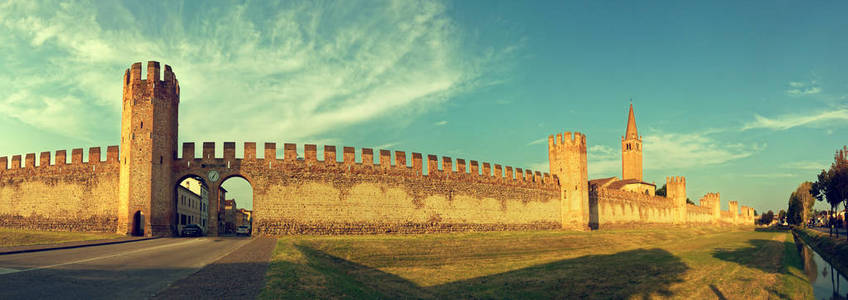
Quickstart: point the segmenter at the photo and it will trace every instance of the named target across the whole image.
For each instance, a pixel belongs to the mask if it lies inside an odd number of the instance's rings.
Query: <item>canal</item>
[[[804,264],[804,271],[813,289],[814,295],[816,299],[848,299],[848,279],[801,239],[795,236],[795,241]]]

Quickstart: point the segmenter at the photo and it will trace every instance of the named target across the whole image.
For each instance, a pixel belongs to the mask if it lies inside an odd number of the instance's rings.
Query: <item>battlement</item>
[[[585,135],[579,132],[565,132],[563,133],[557,133],[555,137],[555,135],[549,135],[548,142],[549,147],[550,151],[562,151],[568,149],[576,150],[586,152],[586,139]]]
[[[681,184],[685,185],[686,181],[686,180],[684,176],[673,176],[669,177],[666,177],[666,181],[667,185],[670,184]]]
[[[231,167],[235,165],[256,163],[284,169],[309,166],[318,171],[322,169],[342,171],[384,173],[407,176],[425,176],[435,179],[444,179],[535,186],[555,189],[559,186],[555,177],[548,173],[518,168],[474,160],[468,161],[468,167],[465,159],[456,159],[456,169],[453,164],[454,158],[441,156],[441,167],[437,155],[427,155],[425,160],[423,154],[415,152],[395,151],[380,149],[378,160],[375,164],[374,150],[370,148],[359,148],[359,158],[357,162],[356,148],[325,145],[322,160],[318,159],[317,151],[318,147],[314,144],[304,144],[303,153],[298,153],[297,144],[287,143],[283,145],[283,157],[277,157],[277,143],[265,143],[263,158],[257,157],[256,142],[244,142],[243,158],[236,157],[236,142],[223,142],[223,156],[216,156],[216,142],[203,142],[202,157],[196,157],[195,142],[185,142],[182,146],[182,156],[176,160],[175,164],[189,166],[193,164],[225,164]],[[339,161],[338,148],[342,148],[341,162]]]
[[[22,155],[16,155],[12,156],[10,165],[7,156],[0,157],[0,172],[7,171],[24,169],[39,168],[56,167],[78,165],[84,164],[88,165],[106,163],[117,163],[119,159],[119,146],[107,146],[106,161],[102,160],[101,147],[93,147],[88,149],[89,155],[87,161],[83,161],[83,148],[72,149],[71,154],[71,162],[67,161],[67,150],[57,150],[54,154],[50,152],[40,152],[38,155],[38,163],[36,166],[36,153],[29,153],[24,156],[22,161]]]
[[[720,205],[720,194],[718,193],[706,193],[699,201],[700,206],[705,207],[712,207]]]
[[[602,188],[604,187],[592,186],[589,193],[591,198],[611,200],[615,201],[633,203],[637,203],[641,205],[646,205],[658,208],[672,208],[673,204],[668,201],[665,197],[648,195],[643,193],[622,190]]]
[[[147,64],[146,79],[142,79],[142,62],[135,62],[130,68],[126,69],[123,80],[124,102],[132,98],[125,95],[131,95],[139,91],[154,96],[160,96],[164,98],[179,100],[179,83],[170,66],[165,64],[163,75],[158,61],[149,61]]]

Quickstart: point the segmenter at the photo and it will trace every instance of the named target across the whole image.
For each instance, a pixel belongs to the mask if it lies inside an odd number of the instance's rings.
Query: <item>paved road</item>
[[[166,238],[119,244],[19,254],[0,255],[0,299],[42,299],[47,298],[78,299],[144,299],[152,296],[173,282],[191,274],[249,242],[249,238],[223,237],[225,238],[204,237],[202,238]]]

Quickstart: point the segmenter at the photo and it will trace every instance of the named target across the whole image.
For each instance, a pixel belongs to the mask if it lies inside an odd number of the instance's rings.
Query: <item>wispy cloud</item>
[[[748,157],[766,148],[766,144],[748,143],[727,143],[716,140],[708,134],[698,133],[669,133],[657,132],[643,137],[644,150],[644,168],[659,170],[684,169],[723,164],[731,161]]]
[[[450,99],[455,95],[488,83],[481,79],[489,66],[514,50],[491,51],[485,55],[473,56],[464,53],[460,44],[462,33],[440,3],[401,1],[369,6],[367,13],[351,9],[356,3],[340,2],[329,5],[314,2],[273,4],[259,2],[218,9],[198,3],[161,3],[162,7],[147,7],[158,13],[153,19],[139,8],[113,4],[95,6],[89,3],[39,3],[15,0],[0,4],[0,38],[5,55],[0,58],[0,69],[15,71],[0,73],[0,114],[30,125],[70,136],[94,136],[98,122],[119,123],[122,71],[135,61],[158,60],[173,67],[182,88],[181,114],[181,136],[195,139],[235,137],[259,141],[276,139],[299,140],[317,136],[336,129],[377,119],[413,116]],[[119,126],[113,126],[108,135],[116,136]]]
[[[548,138],[546,136],[545,138],[541,138],[531,141],[527,144],[527,146],[541,144],[547,142]]]
[[[812,80],[807,82],[788,82],[788,88],[785,92],[789,95],[796,96],[813,95],[818,94],[822,92],[821,88],[816,80]]]
[[[447,122],[449,121],[443,120],[441,121],[435,122],[434,125],[437,126],[443,126],[449,123]]]
[[[742,175],[745,177],[756,178],[788,178],[797,176],[795,174],[787,173],[762,173],[760,174],[746,174]]]
[[[803,161],[797,161],[795,162],[788,162],[781,165],[782,168],[791,169],[811,171],[817,171],[821,170],[826,169],[831,165],[825,162]]]
[[[777,130],[784,130],[800,126],[824,125],[828,122],[841,122],[848,121],[848,109],[842,108],[803,114],[788,114],[770,118],[759,115],[754,116],[755,120],[744,125],[741,130],[755,129],[759,128]]]
[[[373,146],[373,149],[390,149],[400,144],[397,142],[390,142],[392,143],[387,143],[375,146]]]

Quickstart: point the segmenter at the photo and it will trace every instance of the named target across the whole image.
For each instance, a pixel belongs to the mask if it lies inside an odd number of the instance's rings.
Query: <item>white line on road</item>
[[[163,245],[126,252],[80,260],[69,262],[51,265],[19,270],[0,268],[0,275],[31,271],[36,270],[52,268],[67,265],[82,263],[96,260],[109,258],[147,251],[157,249],[170,247],[196,242],[203,240],[204,239],[191,239],[191,240],[180,242],[179,243]]]

